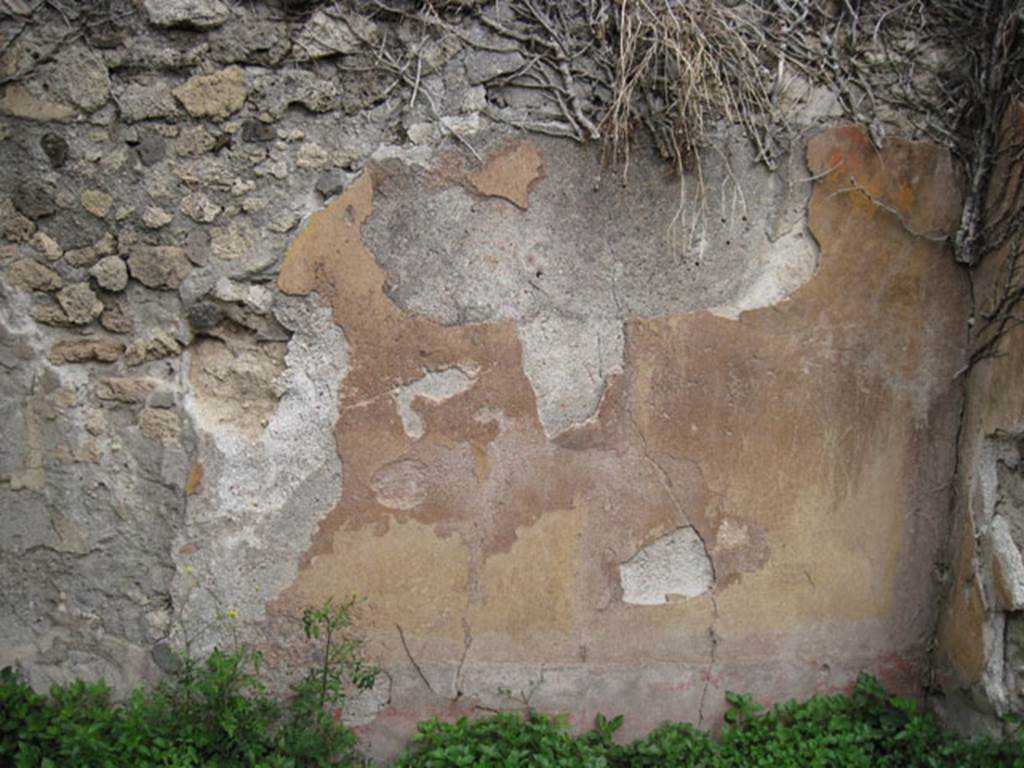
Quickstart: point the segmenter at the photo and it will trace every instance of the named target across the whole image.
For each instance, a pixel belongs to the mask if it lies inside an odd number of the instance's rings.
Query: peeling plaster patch
[[[314,300],[277,296],[274,313],[283,326],[293,332],[284,357],[285,368],[273,385],[279,399],[263,430],[257,435],[243,433],[218,421],[198,388],[190,391],[185,403],[199,433],[204,479],[200,490],[188,499],[188,527],[181,535],[177,551],[187,544],[198,545],[197,552],[180,565],[191,565],[223,602],[238,610],[242,618],[262,618],[266,601],[293,582],[302,556],[322,516],[333,506],[341,490],[341,464],[334,441],[333,428],[337,418],[339,388],[347,370],[347,346],[343,332],[332,321],[330,312]]]
[[[427,467],[422,462],[411,460],[404,460],[385,465],[376,471],[371,480],[371,488],[377,501],[384,506],[392,509],[407,510],[415,508],[425,500],[428,490]]]
[[[544,162],[537,145],[531,142],[513,144],[495,153],[480,171],[469,176],[467,180],[469,186],[480,194],[486,196],[500,197],[507,200],[523,210],[527,210],[529,203],[529,192],[538,181],[543,178]]]
[[[744,312],[774,305],[783,301],[812,278],[817,268],[819,249],[806,224],[807,194],[808,183],[797,179],[806,175],[806,167],[791,154],[771,179],[774,207],[762,220],[765,247],[753,249],[749,256],[759,267],[753,280],[734,300],[708,310],[713,314],[735,320]],[[722,217],[737,214],[722,210]]]
[[[550,439],[571,426],[582,424],[595,415],[607,383],[608,375],[622,371],[624,342],[622,322],[611,318],[583,320],[557,317],[541,317],[518,326],[518,335],[522,345],[524,370],[537,397],[538,412],[546,434]]]
[[[473,366],[448,368],[443,370],[429,372],[420,378],[395,390],[394,395],[405,432],[414,439],[420,439],[426,430],[421,416],[413,407],[414,401],[419,398],[438,404],[466,391],[473,385],[478,372]]]
[[[362,242],[388,276],[387,295],[399,308],[445,325],[461,326],[507,319],[518,324],[527,372],[535,391],[540,418],[549,437],[590,417],[600,400],[606,374],[621,360],[622,322],[708,310],[734,319],[747,310],[779,303],[811,279],[817,269],[819,249],[808,228],[806,211],[811,187],[802,155],[795,153],[785,169],[774,175],[755,166],[744,141],[720,155],[714,152],[703,159],[704,184],[681,192],[678,179],[665,174],[662,160],[638,150],[627,185],[601,165],[600,155],[564,142],[540,138],[501,149],[476,176],[442,165],[431,174],[408,160],[385,160],[373,171],[374,207],[360,231]],[[465,190],[505,199],[482,198]]]
[[[267,424],[278,404],[275,382],[285,367],[285,344],[277,341],[269,342],[259,340],[254,333],[238,327],[226,327],[218,331],[219,337],[201,337],[192,345],[189,372],[190,382],[196,393],[196,403],[206,423],[213,423],[256,437]]]
[[[638,552],[630,560],[620,565],[620,577],[623,590],[623,602],[640,605],[658,605],[667,603],[674,596],[695,597],[707,592],[713,586],[713,572],[712,565],[702,541],[692,526],[686,526],[658,539]]]

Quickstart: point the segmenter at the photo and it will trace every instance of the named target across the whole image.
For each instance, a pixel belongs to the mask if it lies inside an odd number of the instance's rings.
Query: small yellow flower
[[[194,569],[190,566],[188,566],[184,569],[186,574],[192,574]]]
[[[238,614],[237,610],[233,609],[227,611],[226,616],[232,619],[237,619]]]

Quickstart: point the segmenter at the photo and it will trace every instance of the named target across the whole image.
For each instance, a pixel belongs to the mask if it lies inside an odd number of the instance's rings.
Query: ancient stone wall
[[[0,448],[0,664],[16,663],[35,685],[103,674],[119,691],[160,674],[190,631],[201,649],[219,640],[229,609],[242,638],[261,647],[282,682],[306,664],[295,619],[304,606],[357,593],[366,599],[361,628],[384,674],[347,712],[377,754],[394,751],[421,716],[466,714],[524,703],[567,712],[584,725],[598,712],[624,712],[633,733],[670,718],[717,723],[727,689],[751,691],[764,701],[844,688],[864,669],[903,691],[922,689],[940,594],[934,568],[946,540],[968,291],[945,243],[959,217],[959,190],[950,156],[930,145],[892,139],[877,149],[861,128],[829,125],[835,110],[815,100],[781,169],[768,174],[730,127],[685,180],[642,145],[634,150],[628,175],[603,163],[600,145],[519,132],[488,119],[492,83],[523,65],[518,58],[465,45],[460,34],[416,37],[408,26],[318,4],[295,13],[282,4],[173,0],[84,4],[38,21],[25,3],[9,0],[0,70],[0,390],[6,438]],[[364,43],[397,38],[422,47],[413,84],[369,65]]]
[[[1007,726],[1006,714],[1024,715],[1024,521],[1024,465],[1022,461],[1024,430],[1024,386],[1022,366],[1024,343],[1017,320],[1008,323],[997,344],[962,377],[966,395],[959,446],[958,470],[954,485],[953,512],[948,571],[942,573],[947,582],[938,640],[936,683],[947,693],[939,702],[949,722],[971,732],[1002,733]],[[1010,240],[982,264],[975,274],[973,323],[979,343],[993,337],[999,324],[1000,306],[1007,295],[1020,290],[1021,242]],[[1001,162],[994,178],[985,218],[991,222],[1008,213],[1014,215],[1014,190],[1021,187],[1019,156],[1015,162]],[[1003,134],[1008,144],[1024,136],[1024,110],[1017,106]],[[1013,317],[1019,317],[1019,304],[1007,307]]]

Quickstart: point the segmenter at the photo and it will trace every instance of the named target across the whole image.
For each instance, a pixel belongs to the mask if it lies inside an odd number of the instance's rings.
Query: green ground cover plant
[[[115,702],[103,681],[54,687],[46,694],[36,693],[8,667],[0,671],[0,768],[120,768],[126,766],[173,768],[289,768],[370,765],[357,751],[354,734],[335,717],[350,690],[373,686],[378,670],[361,659],[359,641],[349,634],[354,603],[328,603],[302,615],[306,638],[317,644],[319,663],[284,697],[273,696],[263,684],[261,654],[240,644],[230,651],[216,649],[201,663],[183,652],[178,670],[168,681],[148,691],[138,689],[124,702]],[[435,719],[424,722],[394,768],[519,767],[562,768],[1024,768],[1024,735],[1019,729],[1004,741],[966,740],[940,728],[933,716],[908,699],[891,695],[872,676],[862,675],[849,695],[819,695],[802,702],[787,702],[765,711],[747,695],[728,693],[725,723],[716,738],[686,723],[668,723],[626,745],[614,740],[624,718],[598,716],[591,731],[574,735],[566,715],[547,715],[529,709],[450,723]]]
[[[125,702],[115,703],[105,682],[77,682],[67,687],[55,686],[46,694],[36,693],[8,667],[0,671],[0,768],[157,768],[233,768],[240,766],[266,768],[300,768],[361,763],[355,751],[355,735],[335,717],[350,690],[372,688],[378,670],[361,659],[359,641],[350,634],[355,599],[342,603],[327,602],[319,608],[306,610],[302,618],[306,638],[317,646],[319,663],[282,698],[269,694],[262,680],[262,658],[258,651],[236,643],[233,650],[216,649],[202,662],[193,658],[188,643],[172,678],[148,692],[137,688]]]

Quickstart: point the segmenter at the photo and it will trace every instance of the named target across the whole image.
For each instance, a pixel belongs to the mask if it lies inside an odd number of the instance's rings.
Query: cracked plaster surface
[[[901,143],[881,157],[858,130],[841,128],[812,141],[807,158],[817,181],[809,222],[823,249],[817,274],[770,307],[732,312],[758,284],[759,267],[717,265],[739,282],[723,305],[714,282],[682,296],[707,312],[677,307],[640,316],[609,308],[630,306],[616,277],[605,304],[587,295],[540,298],[551,269],[516,267],[515,244],[538,238],[544,218],[572,207],[541,208],[545,185],[564,186],[546,149],[544,179],[531,189],[526,212],[500,197],[467,197],[467,236],[497,236],[493,206],[515,216],[541,215],[503,253],[455,245],[415,240],[428,213],[401,210],[400,202],[428,183],[431,204],[464,206],[461,180],[388,161],[368,172],[302,231],[285,260],[278,286],[288,294],[321,293],[345,333],[351,355],[334,432],[347,475],[337,506],[324,519],[282,606],[309,604],[345,588],[371,597],[376,619],[374,642],[392,675],[390,703],[373,727],[411,717],[429,702],[457,716],[501,680],[543,678],[535,700],[557,702],[562,695],[600,702],[645,659],[665,659],[682,695],[658,717],[716,718],[725,687],[755,690],[766,666],[795,691],[842,680],[897,653],[909,669],[925,652],[914,644],[928,619],[907,608],[930,588],[908,549],[936,544],[906,510],[931,498],[948,456],[927,434],[948,427],[949,404],[932,382],[951,376],[957,364],[949,307],[959,299],[958,285],[939,245],[910,231],[946,226],[948,206],[919,210],[933,190],[911,197],[890,181],[932,161],[936,187],[948,194],[950,182],[933,148]],[[395,385],[472,364],[474,382],[451,398],[410,398],[424,429],[412,436],[395,403]],[[640,557],[659,582],[641,605],[626,600],[621,568],[666,531],[689,531],[707,546],[680,546],[666,557]],[[522,292],[513,305],[463,301],[463,269],[480,269],[466,290]],[[663,273],[621,275],[638,293]],[[546,370],[573,345],[582,350],[564,371]],[[632,700],[644,701],[654,683],[633,679]],[[406,227],[392,232],[402,249],[381,249],[390,223]],[[932,422],[914,421],[915,397],[930,408]],[[789,659],[806,656],[822,663],[799,673]],[[607,692],[586,688],[596,674],[610,681]],[[805,220],[797,218],[770,231],[801,231]],[[558,399],[571,386],[583,390],[576,404]],[[681,570],[695,577],[683,585],[669,583]],[[851,176],[871,195],[848,191]],[[404,267],[435,265],[421,275],[405,271]],[[908,325],[924,329],[907,343]],[[814,643],[828,634],[827,652]]]

